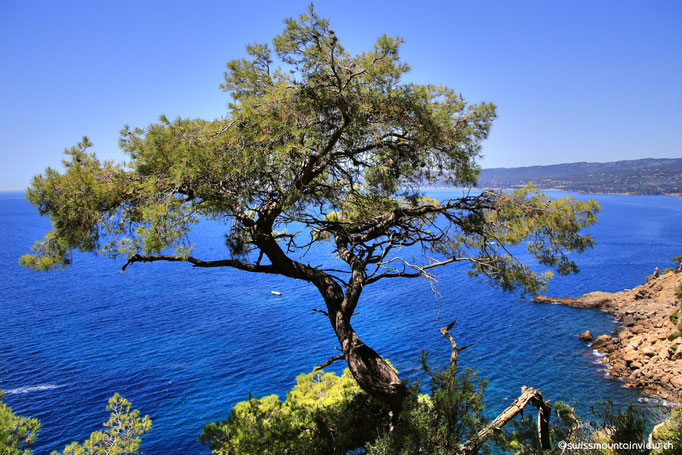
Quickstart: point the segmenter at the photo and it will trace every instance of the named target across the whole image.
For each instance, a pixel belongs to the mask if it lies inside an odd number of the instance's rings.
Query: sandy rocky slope
[[[592,292],[575,299],[567,297],[561,298],[538,296],[533,300],[543,303],[556,303],[585,308],[598,308],[613,314],[622,327],[611,334],[602,334],[592,341],[591,348],[606,355],[602,359],[611,375],[623,378],[627,385],[641,390],[646,395],[657,396],[671,402],[682,403],[682,335],[674,339],[669,339],[678,329],[670,317],[682,304],[675,294],[675,288],[682,283],[682,270],[678,269],[653,278],[638,287],[614,293],[600,292]],[[591,333],[583,333],[581,339],[592,339]],[[682,310],[677,313],[682,317]]]

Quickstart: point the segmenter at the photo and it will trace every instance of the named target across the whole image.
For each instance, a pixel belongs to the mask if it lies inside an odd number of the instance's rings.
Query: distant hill
[[[619,193],[652,195],[675,194],[682,195],[682,159],[642,159],[602,163],[594,163],[580,162],[554,165],[511,168],[494,168],[481,170],[478,187],[507,188],[516,188],[531,182],[540,188],[589,193]]]

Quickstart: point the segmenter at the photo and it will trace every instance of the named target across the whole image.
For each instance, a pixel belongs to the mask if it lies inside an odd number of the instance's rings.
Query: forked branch
[[[551,405],[543,399],[542,394],[536,389],[525,386],[522,389],[522,394],[507,408],[488,425],[480,431],[471,439],[460,445],[459,453],[466,455],[472,455],[478,453],[484,442],[503,426],[523,410],[523,408],[529,404],[538,408],[538,436],[543,450],[550,450],[549,425],[549,419],[551,411]]]
[[[472,344],[467,345],[462,347],[458,347],[456,342],[454,338],[449,332],[457,321],[456,319],[446,326],[442,327],[440,331],[450,342],[452,346],[452,350],[450,360],[452,367],[456,368],[457,364],[457,360],[459,352],[472,346]]]

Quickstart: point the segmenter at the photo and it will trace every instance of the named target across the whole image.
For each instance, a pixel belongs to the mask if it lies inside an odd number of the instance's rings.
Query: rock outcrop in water
[[[584,308],[597,308],[607,311],[616,317],[622,328],[613,334],[604,334],[596,338],[590,346],[606,356],[602,359],[611,375],[624,378],[627,385],[641,390],[645,394],[658,396],[667,400],[682,403],[682,336],[674,336],[678,329],[672,316],[680,307],[680,300],[675,294],[675,288],[682,283],[682,273],[679,269],[658,276],[635,288],[614,293],[592,292],[575,299],[567,297],[561,298],[538,296],[533,300],[543,303],[555,303]]]

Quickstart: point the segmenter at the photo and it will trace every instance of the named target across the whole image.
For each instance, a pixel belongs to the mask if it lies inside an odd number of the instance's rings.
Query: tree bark
[[[407,389],[394,369],[374,350],[362,342],[348,320],[343,315],[338,313],[334,315],[330,314],[330,318],[336,334],[338,338],[347,363],[351,373],[363,390],[371,396],[380,400],[387,404],[396,416],[401,411],[403,401],[407,393]]]

